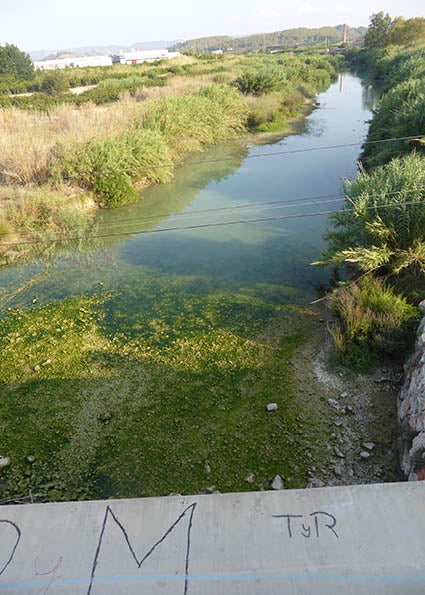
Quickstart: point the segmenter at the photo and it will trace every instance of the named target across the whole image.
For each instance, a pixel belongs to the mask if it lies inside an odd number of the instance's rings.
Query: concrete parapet
[[[9,594],[122,595],[237,595],[313,594],[318,595],[421,594],[425,593],[425,558],[423,550],[425,483],[401,483],[298,490],[123,500],[0,507],[0,592]]]

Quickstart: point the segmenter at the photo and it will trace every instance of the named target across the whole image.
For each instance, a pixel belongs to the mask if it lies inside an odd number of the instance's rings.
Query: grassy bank
[[[342,212],[331,216],[333,227],[327,235],[329,247],[321,264],[329,264],[344,270],[351,283],[337,290],[330,300],[330,306],[336,318],[336,324],[331,330],[336,355],[343,363],[358,369],[365,369],[388,357],[404,359],[414,340],[419,313],[414,307],[425,297],[425,88],[423,78],[425,70],[425,48],[391,46],[381,49],[350,50],[347,54],[354,68],[360,68],[384,90],[373,116],[361,157],[361,170],[356,179],[345,184],[346,199]],[[387,139],[397,139],[390,142],[381,142]]]
[[[300,113],[307,100],[312,98],[317,90],[326,86],[335,75],[337,64],[331,57],[316,55],[297,57],[275,55],[239,57],[213,62],[191,58],[175,65],[143,66],[133,75],[142,77],[136,88],[126,88],[129,77],[128,71],[110,71],[107,78],[95,79],[102,93],[111,91],[115,94],[102,106],[92,103],[90,91],[77,96],[64,93],[56,95],[43,94],[43,111],[37,111],[39,96],[23,97],[17,107],[0,109],[0,251],[4,261],[10,261],[29,250],[10,245],[21,239],[38,239],[44,227],[48,234],[66,234],[71,228],[61,221],[70,222],[69,212],[75,211],[75,231],[90,227],[90,210],[93,206],[114,207],[137,200],[142,189],[151,184],[168,181],[173,176],[173,168],[187,156],[212,144],[226,141],[247,131],[273,132],[284,129],[289,119]],[[67,72],[63,76],[77,76],[77,83],[95,81],[89,77],[82,82],[81,73]],[[150,77],[151,83],[160,77],[161,83],[145,85],[144,77]],[[40,206],[34,210],[34,201]]]

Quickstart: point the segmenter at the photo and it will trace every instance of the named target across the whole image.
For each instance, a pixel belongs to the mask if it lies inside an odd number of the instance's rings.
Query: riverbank
[[[44,251],[46,247],[41,244],[20,245],[21,242],[85,234],[92,231],[93,207],[114,207],[137,201],[143,189],[155,183],[164,183],[172,179],[174,167],[182,162],[186,156],[203,150],[209,146],[250,132],[283,134],[294,117],[302,117],[305,102],[311,101],[318,89],[329,84],[336,74],[337,62],[326,56],[276,57],[233,57],[227,66],[220,65],[220,78],[215,70],[204,76],[205,68],[191,78],[187,74],[161,80],[161,85],[141,89],[133,96],[123,93],[119,101],[101,106],[85,103],[80,106],[52,104],[47,113],[9,109],[0,110],[1,135],[0,180],[0,254],[4,265],[35,251]],[[237,89],[238,80],[244,76],[244,81],[267,79],[269,87],[260,94],[248,85],[244,93]]]

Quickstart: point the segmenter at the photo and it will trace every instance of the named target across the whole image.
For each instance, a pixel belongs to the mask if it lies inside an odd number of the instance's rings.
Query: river
[[[35,453],[40,463],[40,486],[51,471],[50,483],[56,485],[52,499],[75,496],[75,485],[85,497],[123,496],[197,490],[210,483],[224,490],[244,488],[247,473],[259,474],[254,486],[262,488],[270,474],[280,471],[296,487],[301,485],[307,471],[302,459],[312,450],[299,439],[299,427],[312,424],[318,404],[310,403],[307,408],[291,375],[291,354],[308,339],[309,304],[329,278],[329,271],[311,266],[326,246],[323,237],[329,218],[320,212],[336,210],[342,202],[342,178],[355,176],[361,142],[365,137],[374,99],[355,76],[346,73],[317,98],[317,105],[299,126],[298,133],[264,143],[250,137],[210,149],[188,159],[175,170],[174,181],[145,190],[138,204],[97,214],[97,239],[74,250],[69,247],[30,264],[4,268],[0,273],[0,302],[22,317],[7,331],[29,339],[16,353],[19,361],[9,383],[2,376],[7,419],[16,405],[11,393],[17,390],[33,403],[24,405],[20,414],[29,416],[21,429],[11,428],[0,444],[5,454],[13,451],[10,440],[24,444],[16,450],[21,458]],[[259,412],[268,401],[276,401],[285,413],[271,422],[259,420]],[[53,400],[62,403],[49,412],[50,421],[40,421],[40,410]],[[285,449],[292,454],[279,468],[278,461]],[[54,433],[57,437],[39,442],[41,432]],[[312,432],[320,443],[320,429],[313,425]],[[74,327],[73,316],[78,318],[82,328]],[[45,359],[49,363],[41,369],[37,362]],[[292,402],[291,412],[285,410],[286,402]]]

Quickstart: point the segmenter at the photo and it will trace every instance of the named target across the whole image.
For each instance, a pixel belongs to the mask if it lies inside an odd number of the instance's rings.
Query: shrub
[[[419,135],[425,131],[425,79],[411,79],[396,86],[383,96],[380,102],[376,113],[371,123],[367,139],[369,141],[375,141],[385,139]],[[368,167],[383,165],[392,159],[410,153],[414,148],[418,152],[425,152],[425,144],[412,141],[394,141],[389,143],[366,144],[362,155],[362,159]],[[425,73],[425,58],[423,64]]]
[[[285,74],[282,68],[269,66],[258,70],[253,70],[243,74],[235,80],[235,86],[241,93],[246,95],[249,94],[259,96],[278,90],[282,90],[287,81]]]
[[[148,130],[134,129],[128,132],[106,140],[91,140],[85,143],[67,147],[57,146],[54,151],[54,155],[50,169],[52,175],[59,182],[66,180],[85,189],[92,190],[98,203],[103,206],[114,207],[133,202],[138,198],[135,184],[167,181],[171,175],[170,169],[154,167],[159,163],[171,164],[170,154],[163,138]]]
[[[44,77],[41,84],[41,90],[48,95],[59,95],[69,90],[69,81],[63,73],[59,71],[49,71]]]
[[[331,264],[336,266],[355,265],[365,272],[382,267],[397,274],[403,271],[411,271],[414,275],[425,274],[425,157],[414,155],[395,160],[384,166],[376,168],[370,173],[360,173],[354,181],[346,183],[345,190],[347,196],[343,210],[330,216],[335,228],[327,234],[329,248],[324,260],[316,264]]]
[[[418,319],[418,310],[407,303],[406,299],[396,293],[381,280],[372,276],[368,276],[355,283],[350,284],[335,291],[329,298],[329,306],[336,319],[336,324],[329,329],[337,358],[345,364],[360,370],[364,370],[373,365],[379,356],[396,356],[403,357],[413,338]]]

